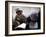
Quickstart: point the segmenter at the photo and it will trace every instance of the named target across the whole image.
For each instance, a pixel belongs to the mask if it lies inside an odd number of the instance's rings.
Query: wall
[[[0,37],[5,37],[5,0],[0,0]],[[46,32],[45,32],[45,34],[40,34],[40,35],[24,35],[24,36],[12,36],[12,37],[46,37]],[[42,2],[46,3],[46,0],[17,0],[17,1]],[[46,13],[45,13],[45,18],[46,18]],[[8,37],[10,37],[9,35]],[[46,6],[46,4],[45,5]],[[45,8],[46,9],[46,7]],[[46,10],[45,11],[46,12]],[[46,20],[45,21],[46,21]],[[46,26],[46,25],[45,26]],[[46,30],[45,31],[46,31]]]

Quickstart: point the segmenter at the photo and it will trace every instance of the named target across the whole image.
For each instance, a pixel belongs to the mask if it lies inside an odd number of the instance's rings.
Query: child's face
[[[18,11],[17,15],[21,15],[23,13],[19,12]]]
[[[32,21],[35,21],[35,17],[33,15],[31,18]]]

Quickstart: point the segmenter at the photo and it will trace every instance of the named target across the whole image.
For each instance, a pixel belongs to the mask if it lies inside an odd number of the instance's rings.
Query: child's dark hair
[[[19,13],[20,12],[21,14],[22,10],[17,10],[16,13]]]

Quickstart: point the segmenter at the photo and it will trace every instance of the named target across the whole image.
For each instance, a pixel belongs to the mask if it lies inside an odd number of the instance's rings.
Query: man
[[[24,15],[22,14],[22,10],[17,10],[16,13],[17,14],[15,18],[14,27],[14,29],[18,26],[22,24],[23,23],[25,23],[26,19]]]

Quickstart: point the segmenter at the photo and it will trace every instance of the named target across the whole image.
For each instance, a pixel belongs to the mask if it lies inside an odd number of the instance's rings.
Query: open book
[[[27,24],[23,23],[22,24],[16,27],[15,29],[20,28],[21,28],[25,29],[26,25]]]

